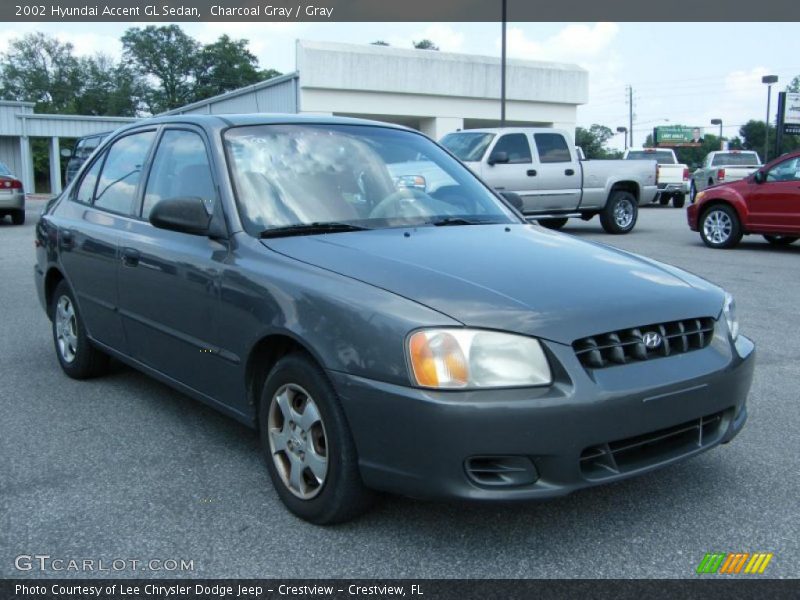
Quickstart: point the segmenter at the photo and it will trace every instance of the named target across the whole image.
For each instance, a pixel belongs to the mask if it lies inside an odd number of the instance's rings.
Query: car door
[[[535,198],[535,203],[538,208],[544,210],[574,210],[580,202],[581,196],[581,165],[573,157],[566,140],[562,134],[558,133],[543,132],[533,134],[534,144],[536,150],[537,160],[535,170],[536,189],[532,194]]]
[[[131,216],[142,167],[155,135],[155,129],[122,135],[85,170],[68,201],[62,204],[54,219],[58,228],[58,241],[60,261],[75,295],[89,334],[93,339],[123,353],[127,350],[118,309],[119,232]]]
[[[535,174],[531,150],[527,134],[519,132],[520,133],[507,133],[498,137],[488,154],[483,166],[483,175],[486,181],[496,189],[500,191],[512,191],[518,193],[522,198],[525,205],[524,210],[530,210],[527,198],[532,194],[534,182],[532,178]],[[508,158],[503,162],[496,162],[502,153]]]
[[[227,246],[206,236],[188,234],[156,228],[147,220],[152,209],[161,199],[183,197],[201,197],[209,214],[217,209],[217,191],[204,133],[191,128],[165,128],[157,144],[144,188],[140,218],[131,221],[120,235],[121,267],[119,277],[120,312],[131,356],[138,361],[187,386],[212,398],[224,396],[220,391],[230,384],[238,366],[217,343],[217,321],[220,270],[228,254]]]
[[[790,231],[800,232],[800,157],[794,157],[783,161],[770,168],[765,174],[765,179],[762,183],[758,184],[751,179],[747,196],[748,220],[749,225],[760,230],[769,231]]]

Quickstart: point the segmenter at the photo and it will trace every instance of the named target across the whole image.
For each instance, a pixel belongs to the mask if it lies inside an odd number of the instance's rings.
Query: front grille
[[[579,459],[581,472],[588,479],[596,480],[623,474],[672,459],[717,442],[724,432],[723,424],[727,413],[723,411],[671,427],[633,437],[588,447],[584,449]]]
[[[709,345],[713,336],[715,320],[709,317],[703,317],[650,325],[601,334],[576,340],[573,344],[573,348],[582,365],[587,368],[596,369],[684,353],[704,348]],[[649,333],[657,333],[662,341],[654,348],[646,346],[643,339]]]

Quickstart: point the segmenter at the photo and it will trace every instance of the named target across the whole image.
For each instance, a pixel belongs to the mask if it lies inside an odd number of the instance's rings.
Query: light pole
[[[627,151],[628,146],[628,128],[623,126],[620,126],[615,129],[619,133],[623,133],[626,135],[625,136],[624,146]]]
[[[724,149],[723,148],[723,143],[722,139],[723,133],[723,120],[718,118],[714,118],[716,119],[711,119],[710,123],[713,125],[719,125],[719,132],[720,150]]]
[[[769,123],[769,119],[771,96],[771,84],[778,83],[778,75],[767,75],[762,77],[762,83],[767,84],[768,90],[767,103],[765,128],[764,158],[763,159],[764,163],[768,162]]]
[[[501,68],[501,107],[500,126],[505,128],[506,114],[506,37],[507,15],[507,0],[502,0],[502,15]]]

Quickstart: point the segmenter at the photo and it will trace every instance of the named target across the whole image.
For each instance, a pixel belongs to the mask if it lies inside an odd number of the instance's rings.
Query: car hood
[[[391,229],[269,239],[262,241],[268,248],[287,256],[371,284],[429,307],[468,326],[518,332],[568,344],[581,337],[631,327],[704,316],[718,317],[722,306],[724,291],[687,272],[600,244],[578,240],[571,236],[521,224],[473,226],[423,227],[415,229]]]

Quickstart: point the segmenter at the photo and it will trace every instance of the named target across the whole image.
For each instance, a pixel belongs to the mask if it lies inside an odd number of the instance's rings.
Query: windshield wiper
[[[460,217],[446,217],[425,223],[435,226],[448,226],[471,225],[477,225],[496,224],[500,222],[498,221],[487,219]]]
[[[261,239],[293,236],[300,235],[309,235],[325,233],[330,233],[354,231],[359,231],[369,229],[365,227],[341,222],[313,222],[272,228],[262,231],[259,235]]]

